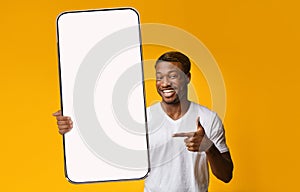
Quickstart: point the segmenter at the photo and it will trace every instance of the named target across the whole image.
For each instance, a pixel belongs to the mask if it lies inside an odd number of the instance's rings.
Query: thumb
[[[198,115],[196,122],[197,127],[197,131],[204,135],[205,133],[204,129],[200,122],[200,118]]]
[[[61,114],[61,110],[59,110],[51,115],[55,116],[60,116]]]

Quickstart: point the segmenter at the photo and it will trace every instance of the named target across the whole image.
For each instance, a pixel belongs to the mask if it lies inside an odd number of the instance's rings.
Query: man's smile
[[[175,95],[175,90],[173,89],[165,89],[160,91],[163,93],[164,97],[169,97],[173,96],[174,93]]]

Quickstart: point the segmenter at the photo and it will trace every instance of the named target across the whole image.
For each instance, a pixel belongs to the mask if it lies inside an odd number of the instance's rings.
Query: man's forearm
[[[219,151],[215,146],[216,145],[212,145],[208,151],[206,151],[206,154],[212,170],[213,174],[219,179],[226,183],[228,183],[232,178],[233,167],[233,163],[229,152],[221,153]]]

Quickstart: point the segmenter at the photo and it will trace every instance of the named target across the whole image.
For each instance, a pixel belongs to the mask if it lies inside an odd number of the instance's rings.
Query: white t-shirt
[[[177,120],[171,119],[163,110],[160,103],[157,103],[147,108],[150,151],[150,162],[151,170],[145,181],[145,185],[144,192],[206,192],[208,188],[209,178],[208,165],[205,152],[191,152],[187,150],[183,138],[172,137],[173,133],[186,132],[193,132],[197,130],[196,121],[197,117],[200,116],[200,122],[204,129],[207,136],[215,145],[221,153],[227,152],[228,148],[225,141],[225,136],[223,126],[221,121],[215,112],[213,112],[206,108],[195,103],[191,102],[188,110],[184,116]]]

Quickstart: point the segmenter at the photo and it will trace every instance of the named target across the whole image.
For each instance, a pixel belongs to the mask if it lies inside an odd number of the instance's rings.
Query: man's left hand
[[[194,152],[198,152],[207,151],[212,145],[213,144],[211,140],[208,139],[205,133],[205,131],[200,122],[200,117],[197,117],[196,123],[197,127],[197,130],[194,132],[187,132],[177,133],[173,134],[173,137],[186,137],[184,140],[187,150]]]

